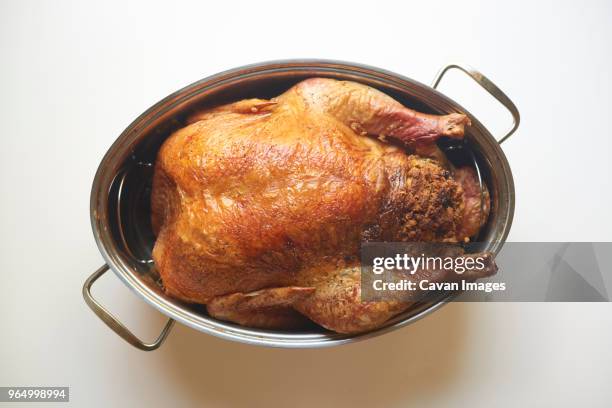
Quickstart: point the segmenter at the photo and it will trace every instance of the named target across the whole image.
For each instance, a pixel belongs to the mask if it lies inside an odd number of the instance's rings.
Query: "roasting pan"
[[[422,304],[397,316],[376,330],[358,335],[343,335],[316,328],[298,332],[285,332],[247,328],[214,319],[207,315],[204,307],[183,303],[164,294],[151,255],[154,239],[151,229],[149,200],[154,161],[161,144],[173,131],[183,126],[188,115],[198,109],[250,97],[267,98],[278,95],[300,80],[311,77],[327,77],[360,82],[379,89],[411,108],[422,112],[440,114],[458,112],[467,114],[473,124],[466,129],[465,147],[477,165],[481,182],[486,183],[491,195],[491,214],[478,239],[479,249],[497,253],[505,241],[513,219],[515,195],[512,173],[500,144],[513,134],[519,125],[519,113],[512,101],[494,84],[478,71],[461,64],[448,64],[437,75],[431,87],[397,74],[377,68],[346,62],[319,60],[290,60],[255,64],[227,71],[196,82],[161,100],[136,119],[116,140],[101,161],[94,179],[91,194],[91,222],[95,240],[106,263],[84,282],[83,295],[87,303],[100,319],[129,343],[142,350],[154,350],[162,344],[176,321],[203,332],[227,339],[251,344],[292,348],[319,347],[343,344],[373,337],[407,325],[438,309],[449,301],[452,294]],[[150,343],[143,342],[92,297],[91,286],[109,268],[139,296],[169,318],[158,338]],[[513,123],[509,131],[497,139],[472,115],[458,104],[434,89],[449,69],[457,69],[471,77],[511,112]]]

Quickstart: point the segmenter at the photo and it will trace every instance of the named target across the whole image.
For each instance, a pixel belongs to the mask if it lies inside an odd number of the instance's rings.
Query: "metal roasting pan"
[[[480,249],[498,253],[510,230],[514,211],[515,193],[511,170],[500,145],[515,132],[521,119],[513,102],[493,83],[478,71],[461,64],[448,64],[437,75],[431,87],[397,74],[373,67],[344,62],[324,60],[286,60],[249,65],[217,74],[194,83],[170,95],[154,105],[130,124],[108,150],[97,170],[91,192],[91,222],[95,240],[106,263],[85,281],[82,292],[86,302],[101,320],[133,346],[143,350],[156,350],[167,337],[176,320],[194,329],[226,339],[252,344],[288,348],[309,348],[344,344],[377,336],[410,324],[443,306],[452,298],[452,294],[420,305],[397,316],[376,330],[358,335],[345,335],[314,328],[301,332],[280,332],[243,327],[211,318],[202,306],[185,304],[164,294],[160,286],[159,276],[151,259],[154,237],[151,231],[149,199],[154,160],[163,141],[175,130],[183,126],[185,118],[195,110],[249,97],[269,98],[278,95],[300,80],[311,77],[327,77],[360,82],[379,89],[411,108],[422,112],[441,114],[455,112],[466,113],[473,124],[467,129],[464,147],[476,162],[482,182],[486,183],[491,195],[491,214],[478,239]],[[110,269],[139,296],[169,318],[158,338],[150,343],[143,342],[91,296],[93,282]],[[447,71],[456,68],[471,77],[511,112],[513,123],[509,131],[497,139],[472,115],[454,101],[435,90]]]

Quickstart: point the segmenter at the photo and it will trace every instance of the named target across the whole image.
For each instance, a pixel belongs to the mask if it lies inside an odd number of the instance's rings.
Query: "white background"
[[[89,226],[89,190],[97,165],[112,142],[134,118],[159,99],[193,81],[232,67],[266,60],[305,57],[339,59],[378,66],[429,83],[438,69],[448,61],[462,60],[482,70],[514,100],[524,119],[518,133],[503,145],[516,178],[517,206],[511,241],[612,241],[611,218],[612,3],[604,1],[576,2],[462,1],[434,2],[269,2],[252,1],[187,2],[173,1],[162,7],[149,2],[0,2],[0,385],[70,385],[72,406],[409,406],[610,406],[612,399],[612,304],[454,304],[405,329],[362,343],[324,350],[285,350],[260,348],[220,340],[179,325],[162,348],[149,354],[133,349],[101,323],[83,303],[80,292],[84,279],[103,263]],[[164,320],[109,274],[104,275],[94,293],[142,337],[153,338]],[[506,112],[470,81],[455,72],[441,89],[466,107],[499,136],[510,122]]]

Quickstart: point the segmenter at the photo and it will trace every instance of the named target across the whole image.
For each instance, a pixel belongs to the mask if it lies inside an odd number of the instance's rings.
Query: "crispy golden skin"
[[[207,304],[210,315],[242,324],[270,328],[294,327],[301,318],[295,310],[329,329],[342,332],[357,332],[377,327],[410,305],[357,305],[354,273],[342,274],[340,270],[354,270],[361,241],[418,241],[459,242],[481,225],[463,226],[466,212],[464,189],[439,162],[417,156],[370,136],[382,135],[396,138],[410,144],[431,143],[439,136],[461,137],[468,118],[458,114],[443,116],[424,115],[407,109],[386,95],[362,85],[325,79],[311,79],[300,83],[273,100],[250,99],[204,111],[193,117],[190,124],[174,133],[162,146],[156,163],[152,196],[152,223],[157,236],[153,256],[167,292],[184,301]]]

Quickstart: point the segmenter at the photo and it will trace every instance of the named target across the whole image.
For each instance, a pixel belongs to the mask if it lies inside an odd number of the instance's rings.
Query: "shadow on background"
[[[166,380],[169,393],[177,393],[186,400],[191,399],[194,405],[203,403],[232,406],[321,406],[322,401],[331,406],[386,406],[396,404],[416,403],[434,393],[439,393],[451,386],[461,370],[461,358],[467,339],[466,307],[459,304],[450,304],[433,314],[410,326],[380,337],[349,345],[322,349],[306,349],[302,350],[276,349],[240,344],[206,335],[178,324],[166,344],[158,351]]]

